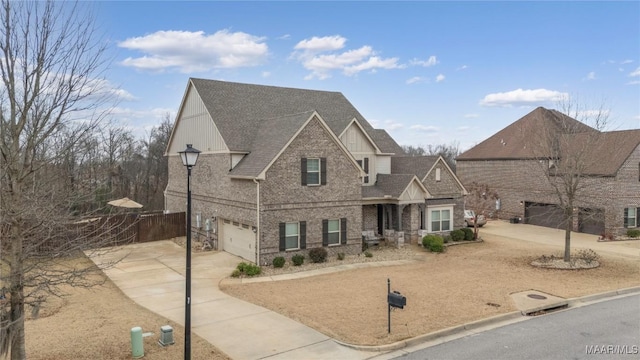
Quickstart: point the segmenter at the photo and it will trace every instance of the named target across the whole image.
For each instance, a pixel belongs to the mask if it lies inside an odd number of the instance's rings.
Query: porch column
[[[418,208],[420,212],[420,221],[421,229],[423,230],[426,228],[428,228],[426,222],[426,204],[424,203],[420,204],[418,204]]]
[[[407,205],[397,205],[398,215],[397,220],[397,224],[396,231],[402,231],[402,217],[403,211],[406,206]]]

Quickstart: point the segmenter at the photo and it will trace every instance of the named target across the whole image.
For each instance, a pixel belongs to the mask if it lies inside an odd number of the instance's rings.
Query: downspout
[[[256,266],[261,266],[259,261],[260,257],[260,190],[259,181],[254,178],[253,181],[256,185],[256,233],[255,231],[256,239]]]

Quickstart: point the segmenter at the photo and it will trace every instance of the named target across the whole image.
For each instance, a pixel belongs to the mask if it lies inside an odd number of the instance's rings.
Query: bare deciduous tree
[[[461,154],[460,148],[458,142],[454,141],[448,145],[443,144],[435,145],[430,144],[425,147],[419,146],[406,145],[402,146],[402,148],[408,156],[442,156],[452,170],[455,172],[455,160],[457,156]]]
[[[525,145],[537,161],[528,162],[534,167],[533,171],[541,176],[543,192],[539,195],[558,205],[560,215],[558,221],[565,231],[564,261],[570,261],[571,233],[574,228],[574,220],[580,209],[597,209],[605,204],[592,202],[594,192],[598,192],[593,179],[600,175],[593,171],[610,159],[615,148],[608,147],[603,138],[607,135],[603,131],[609,126],[608,111],[601,106],[595,110],[587,108],[574,101],[567,100],[559,104],[560,111],[552,110],[553,115],[536,122],[537,126],[522,130]],[[588,216],[599,216],[599,212],[593,212]]]
[[[44,2],[22,2],[2,0],[0,11],[0,72],[2,84],[0,95],[0,282],[7,292],[0,308],[0,355],[9,354],[13,360],[26,358],[24,329],[25,305],[37,307],[50,295],[60,295],[60,285],[89,286],[95,283],[87,276],[94,268],[74,264],[72,259],[85,249],[106,244],[112,235],[108,223],[88,234],[72,229],[68,224],[73,223],[72,210],[75,204],[82,203],[93,185],[78,175],[77,165],[83,161],[74,147],[86,141],[104,115],[101,111],[112,98],[101,77],[108,64],[104,61],[105,42],[97,38],[92,17],[82,6],[87,4],[48,1]],[[76,221],[76,229],[83,225]]]
[[[465,209],[474,211],[474,239],[477,239],[479,231],[478,224],[478,216],[482,215],[488,218],[489,213],[496,210],[496,202],[499,198],[499,197],[496,191],[492,190],[488,184],[482,184],[474,182],[467,186],[468,194],[465,198]]]

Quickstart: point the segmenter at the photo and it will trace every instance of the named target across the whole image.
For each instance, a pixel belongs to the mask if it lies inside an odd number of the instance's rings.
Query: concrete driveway
[[[234,359],[366,359],[373,354],[341,346],[326,335],[272,311],[227,295],[219,290],[218,284],[221,279],[228,276],[242,259],[224,252],[204,252],[192,254],[192,297],[191,316],[192,332],[203,338]],[[115,249],[98,256],[93,256],[92,260],[99,266],[124,258],[113,267],[104,270],[105,274],[129,297],[140,305],[179,324],[184,325],[185,281],[185,250],[171,241],[159,241],[147,243],[133,244]],[[175,346],[184,346],[177,342]],[[142,329],[147,332],[153,329]]]
[[[506,221],[494,220],[488,222],[485,226],[480,229],[480,236],[486,235],[497,236],[515,241],[525,241],[554,246],[561,252],[564,248],[564,230],[555,229],[539,226],[524,224],[512,224]],[[571,244],[572,252],[578,249],[591,249],[598,253],[627,258],[640,259],[640,240],[614,241],[598,242],[598,235],[571,232]]]

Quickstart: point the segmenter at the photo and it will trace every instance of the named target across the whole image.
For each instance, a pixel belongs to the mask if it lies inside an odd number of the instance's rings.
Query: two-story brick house
[[[573,168],[579,168],[578,174],[580,181],[576,182],[576,202],[574,206],[574,214],[568,225],[575,231],[597,234],[626,232],[626,228],[640,227],[640,129],[619,131],[601,132],[559,112],[539,107],[459,156],[456,163],[457,175],[464,184],[475,182],[489,184],[500,196],[500,214],[502,218],[519,217],[526,223],[557,228],[566,228],[567,224],[559,198],[550,182],[567,175],[562,166],[564,160]],[[557,134],[555,147],[540,148],[541,140],[549,134]]]
[[[445,231],[461,225],[463,220],[454,218],[454,209],[461,214],[460,203],[464,188],[441,158],[428,158],[428,163],[415,163],[415,167],[409,166],[410,161],[421,161],[421,156],[411,160],[403,159],[403,150],[384,130],[374,129],[341,93],[236,83],[190,78],[181,104],[167,150],[169,166],[169,180],[165,193],[165,210],[170,211],[184,211],[186,202],[186,172],[177,154],[189,144],[202,152],[192,172],[192,202],[196,234],[203,236],[209,229],[209,236],[218,240],[218,248],[261,264],[268,264],[276,256],[287,256],[315,247],[326,247],[329,253],[356,253],[361,251],[363,230],[371,230],[383,236],[388,229],[406,233],[405,237],[415,241],[420,230]],[[438,219],[429,219],[429,206]],[[439,179],[430,185],[430,174]],[[435,199],[431,192],[441,199]]]

